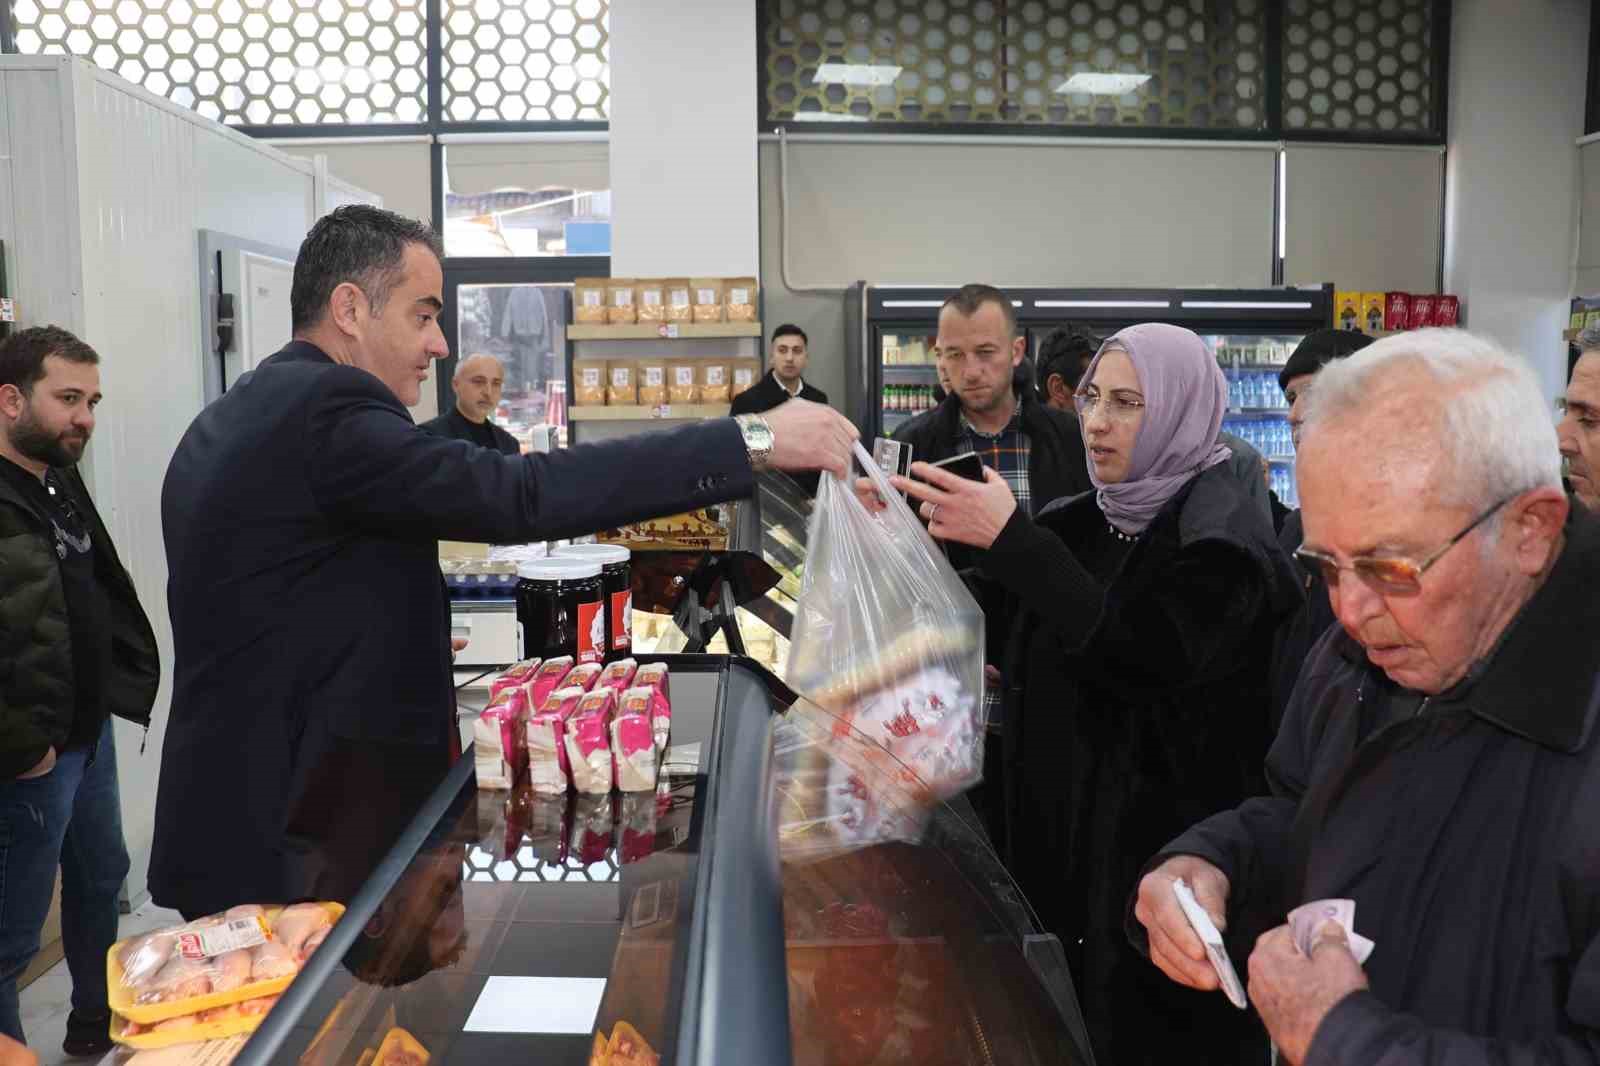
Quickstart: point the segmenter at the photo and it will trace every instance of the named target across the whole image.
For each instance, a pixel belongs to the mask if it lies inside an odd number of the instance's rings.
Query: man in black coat
[[[764,418],[725,419],[553,453],[514,457],[421,432],[408,415],[432,362],[448,353],[436,317],[442,306],[441,245],[428,227],[375,208],[350,205],[315,224],[297,256],[291,295],[295,339],[201,413],[185,435],[167,471],[162,503],[177,670],[157,803],[150,883],[155,901],[193,916],[247,901],[271,902],[326,894],[330,845],[364,809],[413,810],[446,772],[460,745],[454,713],[447,594],[438,568],[437,539],[508,543],[560,538],[747,495],[759,468],[844,470],[855,430],[835,411],[801,401]]]
[[[509,455],[521,454],[520,444],[509,432],[494,424],[491,418],[499,405],[504,383],[504,368],[495,356],[478,352],[459,361],[452,380],[455,404],[451,410],[421,425],[422,429],[437,436],[470,442]]]
[[[769,356],[769,372],[754,386],[732,399],[732,415],[764,413],[794,397],[822,404],[829,403],[826,393],[802,380],[808,362],[808,338],[799,326],[785,322],[773,331]]]
[[[1561,484],[1555,434],[1537,382],[1523,361],[1470,334],[1394,336],[1320,372],[1305,419],[1299,460],[1305,536],[1302,554],[1328,580],[1338,621],[1314,647],[1266,765],[1270,793],[1203,821],[1167,845],[1150,863],[1131,904],[1130,932],[1167,976],[1190,987],[1215,989],[1218,980],[1171,894],[1174,879],[1184,878],[1224,932],[1236,966],[1248,955],[1248,994],[1285,1062],[1313,1066],[1600,1063],[1600,674],[1593,651],[1600,643],[1600,528],[1589,515],[1574,516]],[[1301,944],[1283,919],[1297,905],[1321,899],[1353,900],[1353,929],[1377,945],[1362,965],[1337,921],[1308,928]]]
[[[893,439],[911,445],[913,461],[935,462],[971,451],[1006,478],[1019,505],[1031,516],[1056,499],[1078,495],[1091,489],[1077,416],[1039,401],[1024,364],[1026,337],[1019,335],[1011,302],[998,288],[974,283],[952,295],[940,311],[937,347],[942,376],[948,377],[952,390],[938,406],[911,419],[893,434]],[[990,735],[985,754],[985,783],[973,799],[995,842],[1003,838],[1002,732],[999,667],[1004,660],[1015,607],[1003,588],[977,571],[981,552],[958,545],[949,545],[950,560],[967,582],[985,612],[988,678],[986,709]]]

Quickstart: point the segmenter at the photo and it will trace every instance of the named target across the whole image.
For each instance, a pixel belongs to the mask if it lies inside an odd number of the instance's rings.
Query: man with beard
[[[38,951],[59,867],[62,875],[62,935],[74,990],[64,1049],[71,1056],[101,1054],[110,1049],[105,959],[118,931],[118,892],[130,866],[122,832],[111,714],[147,727],[160,676],[154,634],[76,467],[92,434],[101,397],[97,353],[65,329],[42,327],[19,331],[0,345],[0,874],[0,1034],[23,1041],[16,981]]]

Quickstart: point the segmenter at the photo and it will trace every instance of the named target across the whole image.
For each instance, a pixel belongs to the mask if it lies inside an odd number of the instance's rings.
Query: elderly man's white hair
[[[1309,394],[1302,435],[1310,441],[1320,428],[1371,406],[1395,375],[1420,372],[1437,383],[1438,420],[1428,418],[1429,411],[1420,408],[1414,426],[1417,432],[1438,432],[1448,455],[1447,474],[1439,488],[1450,503],[1485,509],[1505,498],[1540,487],[1561,488],[1560,458],[1555,427],[1532,370],[1523,361],[1489,339],[1459,329],[1428,329],[1387,337],[1344,359],[1334,361],[1318,373]]]

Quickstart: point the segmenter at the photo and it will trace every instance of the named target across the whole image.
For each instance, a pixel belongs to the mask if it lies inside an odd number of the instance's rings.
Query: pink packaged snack
[[[649,713],[657,750],[664,750],[670,737],[671,717],[671,705],[668,668],[663,664],[648,664],[640,668],[635,675],[632,690],[642,688],[650,690],[651,700]]]
[[[606,666],[600,676],[596,687],[612,689],[620,697],[624,691],[631,687],[638,667],[637,661],[631,658],[624,658]]]
[[[611,742],[617,787],[624,793],[654,792],[657,781],[658,754],[650,721],[646,713],[628,713],[628,701],[625,700],[624,711],[611,722]],[[640,690],[634,689],[629,692],[635,697],[633,703],[642,710],[645,701],[638,699]]]
[[[574,665],[574,659],[570,655],[546,660],[528,680],[528,697],[530,709],[542,710],[546,700],[551,693],[564,686],[563,681]]]
[[[522,686],[502,691],[474,724],[474,749],[478,787],[482,789],[510,789],[517,773],[526,764],[526,748],[519,738],[523,737],[528,715],[526,691]]]
[[[596,682],[605,668],[600,663],[585,663],[577,666],[567,675],[562,684],[562,688],[576,687],[588,692],[594,688]]]
[[[527,719],[525,732],[530,788],[535,792],[547,794],[563,793],[567,790],[570,771],[564,737],[570,721],[585,693],[578,688],[562,688],[551,693],[539,710]]]
[[[566,727],[565,740],[570,777],[574,787],[581,795],[606,795],[612,790],[615,773],[609,738],[609,728],[616,705],[615,693],[608,689],[600,689],[585,695]]]
[[[1459,311],[1459,299],[1456,295],[1444,294],[1435,297],[1435,303],[1432,324],[1437,327],[1454,327],[1458,325]]]
[[[529,681],[540,667],[542,661],[536,657],[514,664],[492,682],[490,688],[491,703],[505,691],[519,687]]]
[[[1411,307],[1406,328],[1415,330],[1432,326],[1435,302],[1435,296],[1429,295],[1413,294],[1411,301]]]

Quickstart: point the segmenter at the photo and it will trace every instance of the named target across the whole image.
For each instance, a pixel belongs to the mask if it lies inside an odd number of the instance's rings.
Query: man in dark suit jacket
[[[808,338],[799,326],[787,323],[775,328],[772,338],[769,361],[770,371],[754,386],[733,399],[731,411],[733,415],[763,413],[795,397],[826,405],[829,399],[823,391],[805,383],[803,374],[808,362]]]
[[[455,404],[450,411],[422,424],[421,428],[437,436],[466,441],[510,455],[520,455],[521,449],[517,439],[490,420],[500,402],[504,381],[504,369],[499,360],[491,354],[477,353],[466,357],[459,362],[452,380]]]
[[[182,440],[167,472],[162,499],[175,653],[175,685],[162,762],[149,881],[154,900],[193,916],[247,901],[278,901],[321,895],[331,883],[329,853],[365,807],[396,812],[370,853],[378,856],[447,770],[458,750],[446,595],[437,560],[437,539],[509,543],[560,538],[747,495],[759,468],[845,470],[854,429],[832,410],[802,402],[763,418],[725,419],[553,453],[513,457],[421,432],[408,415],[432,362],[448,353],[436,316],[443,306],[439,240],[428,227],[379,209],[357,205],[337,209],[314,225],[297,256],[291,293],[294,339],[199,415]]]

